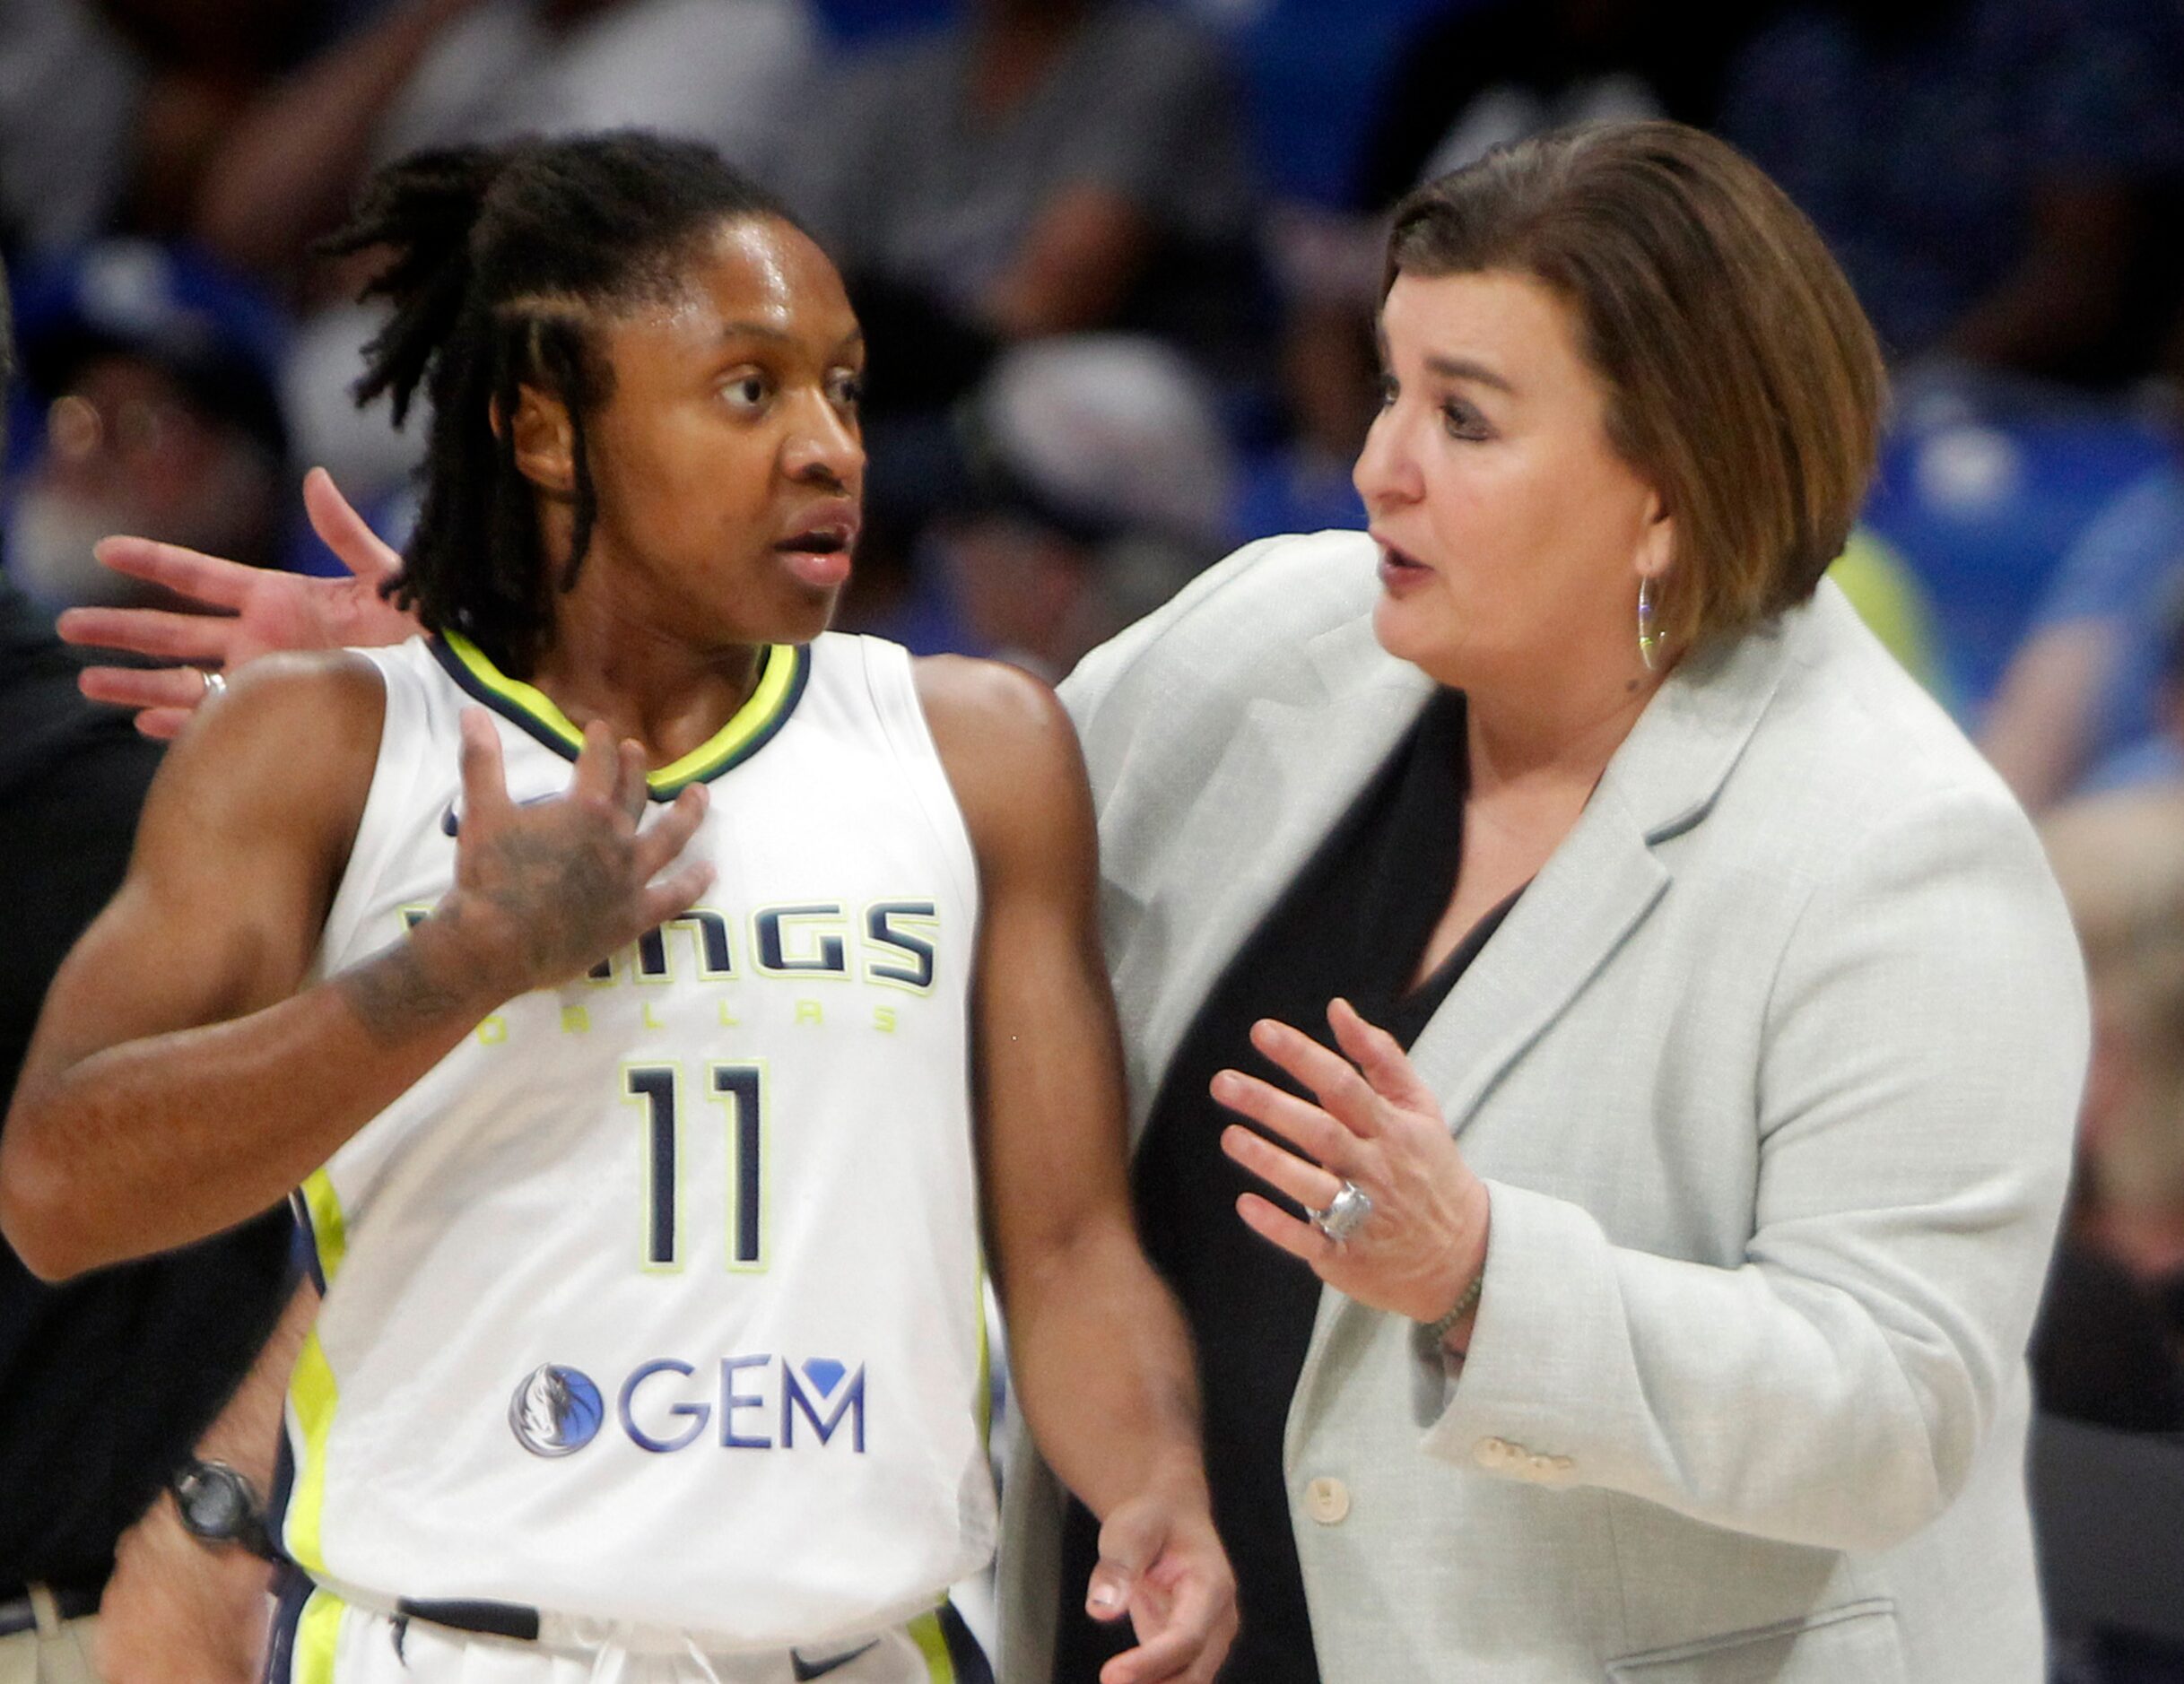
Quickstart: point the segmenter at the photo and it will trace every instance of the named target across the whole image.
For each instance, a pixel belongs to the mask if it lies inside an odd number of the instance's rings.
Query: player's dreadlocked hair
[[[587,444],[586,416],[608,396],[611,372],[586,335],[599,316],[674,295],[694,247],[726,221],[753,217],[788,218],[778,203],[703,145],[631,131],[421,152],[381,169],[369,183],[352,219],[321,247],[334,256],[386,246],[393,258],[364,291],[392,301],[394,317],[366,349],[366,371],[354,389],[360,405],[388,393],[398,426],[422,385],[432,407],[421,513],[392,594],[431,629],[461,631],[512,676],[530,676],[551,627],[553,595],[574,585],[598,509]],[[512,421],[523,386],[559,398],[570,416],[576,480],[572,547],[559,578],[551,580],[540,542],[534,489],[517,466]]]

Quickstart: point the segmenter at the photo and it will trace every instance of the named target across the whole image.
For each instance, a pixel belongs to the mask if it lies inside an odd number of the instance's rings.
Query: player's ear
[[[558,496],[573,496],[575,485],[574,431],[567,404],[557,395],[527,384],[520,386],[514,417],[505,421],[497,409],[492,421],[497,434],[506,426],[512,439],[515,464],[525,478],[542,490]]]

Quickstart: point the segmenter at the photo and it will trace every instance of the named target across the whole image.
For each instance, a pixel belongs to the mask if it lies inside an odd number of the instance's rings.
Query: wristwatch
[[[250,1481],[238,1470],[223,1462],[191,1458],[184,1462],[169,1480],[183,1525],[196,1538],[211,1546],[238,1544],[252,1553],[274,1562],[283,1558],[267,1532],[263,1507]]]

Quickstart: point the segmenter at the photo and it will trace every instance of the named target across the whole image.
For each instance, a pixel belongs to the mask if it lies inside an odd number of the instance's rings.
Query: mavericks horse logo
[[[535,1368],[517,1388],[510,1401],[509,1418],[512,1431],[526,1449],[541,1457],[556,1458],[572,1454],[594,1439],[605,1419],[603,1398],[590,1377],[573,1368],[550,1364]]]

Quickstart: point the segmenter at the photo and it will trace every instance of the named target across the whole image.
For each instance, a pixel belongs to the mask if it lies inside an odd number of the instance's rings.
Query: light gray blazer
[[[2037,1684],[2043,1652],[2022,1470],[2029,1394],[2023,1356],[2064,1193],[2088,1035],[2082,972],[2071,929],[2030,825],[1976,752],[1824,584],[1813,603],[1674,673],[1615,755],[1582,816],[1413,1048],[1492,1200],[1491,1255],[1470,1358],[1452,1379],[1405,1322],[1324,1291],[1283,1437],[1293,1524],[1323,1675],[1330,1683]],[[1083,741],[1100,813],[1105,937],[1119,1003],[1136,1130],[1183,1034],[1223,967],[1419,711],[1431,683],[1371,638],[1374,550],[1360,534],[1327,534],[1253,545],[1087,659],[1063,690]],[[1044,1683],[1054,1577],[1054,1483],[1031,1465],[1011,1480],[1005,1548],[1005,1684]]]

